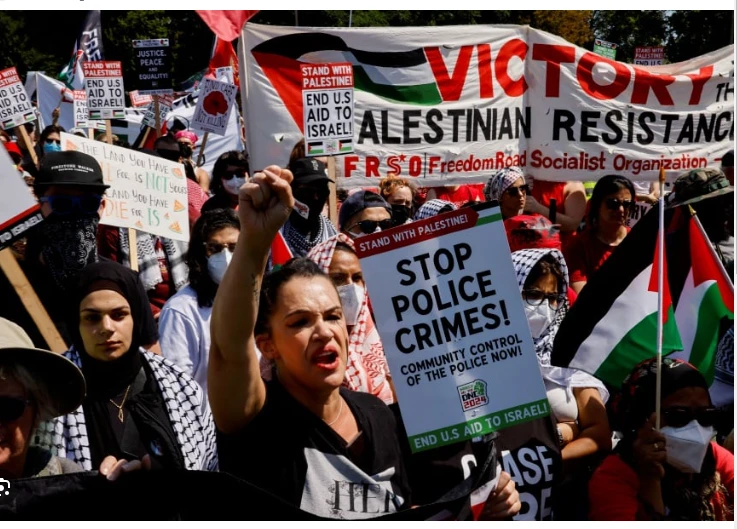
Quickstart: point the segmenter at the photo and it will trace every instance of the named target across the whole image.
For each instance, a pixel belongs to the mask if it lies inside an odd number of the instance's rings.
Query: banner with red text
[[[353,153],[335,158],[339,185],[346,187],[374,185],[389,172],[416,179],[419,186],[485,182],[496,169],[517,164],[534,177],[552,180],[593,180],[612,172],[640,180],[655,180],[662,166],[670,180],[688,169],[715,165],[734,140],[733,45],[683,63],[649,67],[613,61],[572,44],[559,37],[524,26],[457,26],[393,28],[298,28],[247,24],[242,33],[246,51],[247,89],[243,95],[251,166],[258,168],[273,164],[286,165],[291,151],[303,137],[303,108],[300,66],[304,64],[352,63],[355,95]]]

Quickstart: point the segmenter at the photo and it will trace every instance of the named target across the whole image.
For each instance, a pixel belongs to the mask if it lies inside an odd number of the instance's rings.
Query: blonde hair
[[[399,177],[394,173],[388,173],[386,177],[380,181],[380,194],[384,199],[388,199],[394,191],[403,187],[409,188],[414,199],[416,192],[413,185],[407,179]]]
[[[36,416],[34,419],[34,429],[39,422],[49,420],[56,417],[52,409],[51,397],[46,387],[39,383],[29,370],[18,364],[0,364],[0,380],[6,381],[11,380],[16,382],[22,386],[26,391],[27,398],[34,403],[36,410]]]

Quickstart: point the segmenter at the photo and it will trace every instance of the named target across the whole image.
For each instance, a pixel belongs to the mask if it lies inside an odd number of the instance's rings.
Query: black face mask
[[[292,225],[300,231],[305,232],[317,226],[319,221],[319,217],[323,209],[329,195],[329,189],[325,185],[324,188],[299,188],[292,191],[296,201],[307,207],[300,212],[300,204],[295,204],[295,208],[290,216],[290,221]]]
[[[399,226],[405,224],[412,214],[412,209],[408,206],[392,204],[391,206],[392,212],[392,217],[395,226]]]
[[[180,152],[181,156],[187,159],[191,158],[192,154],[193,154],[193,150],[192,146],[181,144],[180,147]]]

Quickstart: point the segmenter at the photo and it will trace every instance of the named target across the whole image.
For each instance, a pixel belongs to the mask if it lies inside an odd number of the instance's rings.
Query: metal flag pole
[[[660,198],[658,204],[659,209],[658,213],[659,217],[658,233],[657,237],[658,253],[657,271],[658,275],[657,344],[656,398],[655,407],[656,422],[655,426],[656,430],[660,429],[661,388],[662,380],[662,359],[663,337],[663,317],[664,313],[663,300],[664,276],[663,278],[664,264],[664,211],[665,205],[664,194],[665,170],[661,167],[659,177],[659,184]]]

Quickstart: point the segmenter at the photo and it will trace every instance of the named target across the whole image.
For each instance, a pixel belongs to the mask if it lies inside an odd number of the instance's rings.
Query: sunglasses
[[[548,294],[536,289],[526,289],[522,291],[524,300],[531,306],[540,306],[546,299],[552,308],[556,308],[564,301],[564,296],[557,294]]]
[[[68,196],[63,195],[42,197],[38,198],[41,203],[48,203],[55,214],[65,215],[70,213],[75,209],[85,214],[92,214],[97,213],[102,201],[102,195],[96,195]]]
[[[9,423],[18,420],[24,413],[27,405],[31,404],[30,400],[15,397],[5,396],[0,396],[0,423]]]
[[[234,252],[236,247],[236,243],[229,243],[225,244],[215,243],[203,243],[205,247],[206,255],[208,256],[216,254],[221,252],[226,248],[232,253]]]
[[[389,218],[381,221],[367,220],[360,221],[353,225],[347,228],[347,231],[351,231],[355,226],[359,226],[362,233],[366,234],[370,234],[375,232],[378,226],[382,231],[390,229],[394,227],[394,223],[393,219]]]
[[[697,410],[683,407],[674,407],[661,410],[668,426],[677,427],[683,427],[695,419],[701,426],[706,427],[714,426],[718,417],[718,413],[716,408],[712,407],[696,409]]]
[[[222,179],[225,180],[230,180],[234,177],[242,178],[246,178],[247,171],[244,169],[239,171],[231,172],[226,172],[222,175]]]
[[[630,200],[620,200],[613,198],[607,198],[604,202],[608,209],[615,211],[622,207],[626,210],[630,209],[634,202]]]
[[[55,140],[50,138],[45,139],[45,143],[51,145],[49,144],[55,143],[58,145],[62,144],[60,139]]]
[[[517,197],[521,194],[527,195],[529,191],[529,184],[525,184],[515,187],[510,187],[505,190],[506,194],[512,197]]]

